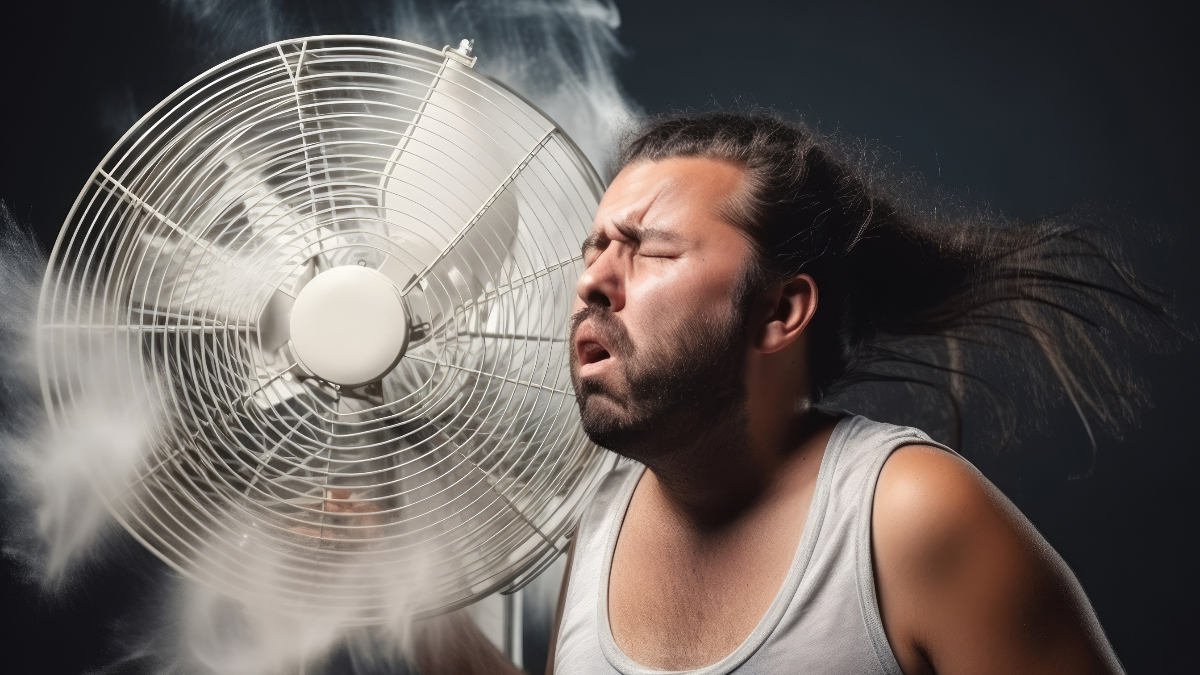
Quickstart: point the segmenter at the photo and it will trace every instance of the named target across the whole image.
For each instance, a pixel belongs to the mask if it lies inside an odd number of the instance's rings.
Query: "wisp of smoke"
[[[623,93],[613,65],[625,52],[616,35],[621,15],[611,0],[466,0],[452,4],[403,0],[365,0],[349,3],[331,3],[312,0],[285,3],[274,0],[165,0],[198,29],[202,47],[226,58],[269,42],[316,34],[362,33],[392,37],[438,48],[467,38],[475,41],[476,70],[503,82],[539,107],[564,128],[598,169],[606,168],[616,135],[638,110],[635,104]]]
[[[7,510],[10,520],[6,553],[22,561],[26,572],[49,589],[57,589],[70,582],[75,565],[103,551],[105,535],[115,530],[102,500],[93,486],[96,481],[126,480],[141,457],[158,414],[143,392],[129,389],[131,365],[124,350],[110,337],[87,336],[76,355],[59,361],[58,375],[84,384],[92,394],[71,406],[70,415],[53,425],[47,423],[38,392],[37,353],[40,346],[36,332],[39,293],[46,260],[32,233],[18,224],[4,205],[0,203],[0,287],[5,290],[0,315],[0,380],[3,386],[4,425],[0,454],[9,498],[18,502]]]
[[[31,234],[19,227],[5,210],[0,210],[4,222],[0,243],[0,349],[0,381],[5,424],[0,442],[12,513],[29,515],[14,525],[5,551],[24,559],[31,574],[52,589],[71,581],[78,563],[103,550],[105,539],[119,531],[93,484],[125,484],[145,465],[148,440],[155,435],[162,418],[131,374],[130,351],[118,340],[92,339],[77,354],[60,358],[62,373],[86,383],[87,395],[74,404],[68,423],[49,424],[38,393],[36,316],[46,260]],[[196,27],[203,53],[225,58],[271,41],[314,34],[361,33],[389,36],[436,47],[474,38],[479,71],[497,78],[555,118],[597,167],[605,167],[615,135],[637,111],[618,85],[613,62],[624,53],[616,37],[620,15],[609,0],[486,0],[431,6],[406,0],[372,0],[332,13],[333,3],[277,3],[270,0],[165,0]],[[126,639],[126,657],[111,668],[165,672],[261,674],[283,672],[318,672],[339,645],[349,651],[352,667],[400,669],[412,653],[413,570],[404,570],[406,590],[387,602],[390,614],[384,626],[353,628],[348,615],[332,610],[325,618],[283,613],[271,608],[273,561],[260,557],[263,602],[230,598],[181,577],[167,586],[166,595]],[[558,578],[536,581],[530,590],[531,623],[548,623]],[[337,595],[336,582],[326,592]]]

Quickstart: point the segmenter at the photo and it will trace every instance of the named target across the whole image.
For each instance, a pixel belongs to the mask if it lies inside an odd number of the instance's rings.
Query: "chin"
[[[644,463],[652,462],[657,450],[661,450],[665,445],[655,432],[656,424],[645,419],[638,418],[609,400],[602,400],[598,397],[593,397],[581,412],[581,424],[582,428],[591,441],[601,447],[627,458]]]
[[[638,459],[638,454],[634,450],[635,445],[633,441],[636,434],[632,434],[627,430],[618,425],[602,424],[584,424],[583,429],[591,441],[600,447],[626,457]]]
[[[608,396],[596,391],[580,398],[579,402],[581,425],[582,429],[595,444],[610,450],[620,453],[628,438],[630,423],[627,411]]]

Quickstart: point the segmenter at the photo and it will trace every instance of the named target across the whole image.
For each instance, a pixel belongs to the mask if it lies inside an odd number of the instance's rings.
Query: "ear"
[[[814,315],[817,305],[817,288],[815,280],[809,274],[802,274],[771,285],[764,293],[764,302],[768,312],[763,320],[753,347],[761,353],[772,353],[782,350],[792,344],[802,333]]]

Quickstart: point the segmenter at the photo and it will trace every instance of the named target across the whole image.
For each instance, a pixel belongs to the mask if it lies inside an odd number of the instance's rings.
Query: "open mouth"
[[[581,374],[587,370],[593,370],[597,365],[610,360],[612,355],[607,346],[602,342],[598,333],[591,325],[585,323],[578,328],[575,337],[575,344],[577,360]]]
[[[604,346],[597,342],[591,341],[579,342],[578,348],[579,362],[581,366],[593,364],[609,359],[610,355],[608,351]]]

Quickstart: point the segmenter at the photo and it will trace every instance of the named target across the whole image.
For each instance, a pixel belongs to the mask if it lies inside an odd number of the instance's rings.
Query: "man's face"
[[[598,444],[645,461],[659,444],[683,442],[740,410],[745,331],[741,281],[751,248],[738,230],[719,215],[721,207],[739,190],[743,170],[726,162],[699,158],[677,158],[656,162],[641,162],[626,167],[614,180],[599,205],[591,236],[583,243],[586,269],[578,281],[572,325],[572,376],[585,432]]]

